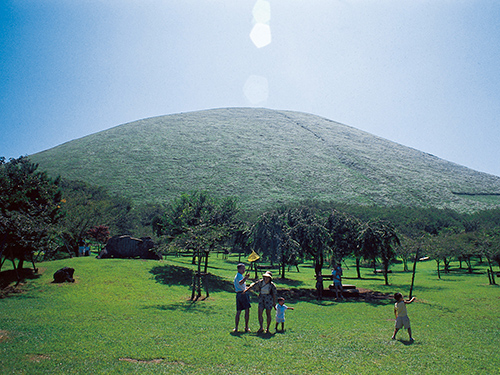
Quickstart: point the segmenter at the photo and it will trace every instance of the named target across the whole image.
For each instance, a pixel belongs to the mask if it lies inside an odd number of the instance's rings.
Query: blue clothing
[[[244,279],[244,275],[239,272],[236,273],[234,280],[234,287],[236,292],[241,292],[245,290],[246,288],[246,282],[244,282],[240,284],[240,281]]]
[[[341,285],[341,279],[342,271],[337,268],[336,268],[332,270],[333,281],[335,285]]]
[[[285,321],[285,312],[288,308],[287,306],[283,304],[284,305],[277,304],[276,307],[276,322],[279,323],[284,323]]]
[[[249,296],[247,293],[243,293],[244,290],[245,292],[246,286],[246,282],[239,283],[244,279],[244,275],[239,272],[236,273],[234,280],[234,287],[237,294],[236,295],[236,309],[237,311],[249,309],[251,307],[250,302]]]

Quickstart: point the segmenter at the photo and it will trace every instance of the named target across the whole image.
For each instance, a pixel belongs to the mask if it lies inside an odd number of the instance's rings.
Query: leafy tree
[[[383,267],[383,272],[385,281],[385,285],[389,285],[388,278],[388,272],[390,263],[394,260],[396,254],[393,246],[400,244],[399,238],[391,224],[379,220],[365,223],[365,227],[360,234],[361,247],[366,257],[371,260],[375,266],[377,257],[381,259]]]
[[[198,269],[194,276],[192,299],[199,298],[201,294],[201,280],[207,273],[209,252],[221,246],[224,242],[229,239],[235,230],[236,222],[236,216],[239,210],[235,198],[217,199],[205,192],[194,192],[189,194],[183,194],[168,205],[165,213],[153,221],[153,230],[159,236],[164,236],[168,245],[191,250],[193,254],[193,265],[197,263]],[[205,260],[204,271],[201,270],[203,260]]]
[[[62,190],[63,200],[61,206],[64,216],[58,227],[58,237],[62,246],[70,255],[78,254],[78,244],[86,237],[89,230],[94,227],[103,226],[108,227],[110,232],[120,234],[131,234],[133,226],[131,213],[132,205],[129,200],[118,196],[112,196],[103,188],[90,185],[80,181],[62,180],[60,185]],[[47,254],[48,258],[52,254]]]
[[[287,222],[290,228],[290,237],[300,245],[302,255],[310,255],[315,261],[315,274],[320,274],[323,267],[325,257],[329,255],[331,250],[329,246],[331,239],[330,233],[323,223],[310,208],[303,206],[288,211],[287,216]]]
[[[152,230],[153,226],[153,222],[159,218],[165,211],[165,206],[161,204],[157,203],[146,203],[138,205],[139,206],[134,205],[130,213],[133,226],[133,232],[136,237],[150,237],[154,235]]]
[[[102,245],[106,244],[110,236],[110,234],[109,227],[104,225],[100,225],[92,227],[88,231],[87,229],[86,235],[87,237],[92,239],[99,244],[101,244],[100,245],[102,249]]]
[[[429,251],[429,256],[436,261],[437,272],[438,274],[438,278],[441,278],[440,267],[441,262],[443,262],[443,269],[445,273],[449,273],[449,267],[451,260],[455,255],[455,249],[453,245],[453,233],[444,233],[438,236],[434,235],[431,236],[432,240],[431,245]]]
[[[239,261],[241,261],[242,254],[246,254],[250,253],[251,236],[252,236],[251,228],[251,224],[247,222],[243,221],[236,222],[235,228],[232,232],[232,236],[230,242],[232,247],[232,251],[239,253]]]
[[[287,228],[286,228],[283,215],[277,211],[269,211],[262,214],[252,228],[252,246],[261,256],[265,260],[269,260],[272,264],[280,259],[280,249],[282,249],[287,233]]]
[[[8,257],[13,263],[14,269],[22,269],[25,260],[31,260],[34,267],[34,252],[48,248],[53,227],[61,217],[60,213],[61,195],[59,188],[59,179],[52,179],[44,172],[38,171],[38,164],[31,163],[27,157],[21,157],[17,159],[10,159],[7,164],[2,156],[0,163],[0,268]],[[14,258],[19,260],[17,267],[14,262]]]
[[[331,267],[336,263],[340,263],[343,258],[352,254],[356,254],[358,247],[359,249],[358,232],[359,221],[347,215],[334,210],[333,210],[328,217],[325,226],[329,233],[330,234],[331,242],[330,246],[332,249],[333,256],[331,262]],[[358,276],[360,274],[358,268]]]
[[[495,276],[493,269],[492,263],[496,261],[500,267],[500,244],[498,240],[500,234],[498,229],[484,229],[474,233],[474,236],[472,240],[476,249],[477,255],[481,255],[485,257],[488,263],[488,272],[490,284],[496,285]]]

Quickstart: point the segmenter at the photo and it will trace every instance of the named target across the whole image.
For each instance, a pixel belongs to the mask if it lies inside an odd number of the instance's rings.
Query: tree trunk
[[[324,261],[323,257],[323,253],[320,253],[319,255],[318,253],[315,259],[315,274],[321,274],[321,271],[323,267]]]
[[[204,269],[204,273],[208,273],[208,261],[209,253],[210,252],[206,251],[204,253],[205,258]]]
[[[417,248],[417,251],[415,255],[413,267],[412,278],[409,294],[409,299],[413,298],[412,297],[412,294],[414,283],[416,271],[416,266],[418,258],[418,256],[419,252]]]
[[[198,255],[198,263],[197,272],[198,277],[197,290],[197,295],[196,299],[200,298],[201,296],[201,266],[202,258],[200,254],[202,252],[199,252]]]
[[[467,256],[465,259],[466,263],[468,267],[468,273],[472,274],[473,273],[472,266],[472,261],[470,256]]]
[[[496,285],[494,273],[492,268],[492,264],[490,259],[491,258],[487,257],[488,267],[489,265],[489,271],[491,275],[491,285]]]
[[[444,264],[444,271],[445,273],[449,273],[449,265],[450,261],[445,257],[443,260]]]
[[[384,269],[384,275],[385,285],[388,286],[389,286],[388,275],[389,262],[388,261],[384,261],[384,265],[383,263]]]
[[[7,258],[3,257],[3,259],[0,255],[0,272],[3,265]]]

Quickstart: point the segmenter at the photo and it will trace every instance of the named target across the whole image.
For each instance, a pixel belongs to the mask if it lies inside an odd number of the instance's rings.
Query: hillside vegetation
[[[262,209],[278,203],[293,202],[307,199],[366,205],[450,208],[459,211],[474,211],[500,206],[500,177],[481,173],[318,116],[297,112],[250,108],[229,108],[170,115],[146,119],[122,125],[72,141],[31,156],[31,160],[40,164],[41,169],[64,178],[81,180],[107,188],[111,192],[131,198],[138,203],[149,202],[167,202],[187,191],[206,190],[220,196],[238,197],[244,209]]]

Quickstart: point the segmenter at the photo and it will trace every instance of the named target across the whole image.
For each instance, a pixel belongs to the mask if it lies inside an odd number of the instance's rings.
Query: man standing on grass
[[[241,312],[245,309],[245,332],[250,332],[248,325],[249,321],[249,310],[251,306],[248,294],[244,293],[246,289],[246,281],[249,277],[249,272],[244,276],[245,270],[245,266],[242,262],[237,265],[237,273],[234,279],[234,286],[236,294],[236,306],[235,327],[232,332],[237,332],[239,324]]]

